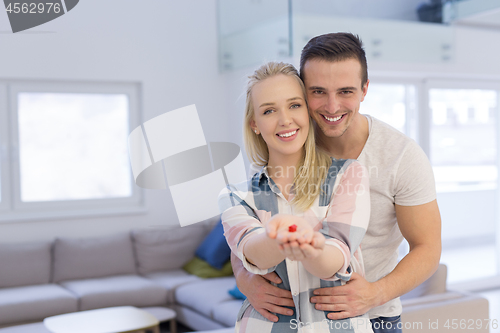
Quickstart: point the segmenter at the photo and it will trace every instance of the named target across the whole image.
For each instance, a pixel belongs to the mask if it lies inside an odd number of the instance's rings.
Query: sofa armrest
[[[454,333],[461,332],[467,332],[480,330],[485,331],[491,327],[489,319],[489,304],[487,299],[479,295],[465,292],[449,291],[444,293],[424,296],[402,301],[403,308],[402,319],[403,331],[406,333],[414,333],[450,331]]]

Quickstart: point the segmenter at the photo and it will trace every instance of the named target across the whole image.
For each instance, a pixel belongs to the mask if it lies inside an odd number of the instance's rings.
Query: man
[[[311,299],[318,310],[331,311],[327,318],[340,319],[357,316],[369,312],[374,332],[402,332],[398,327],[402,308],[398,297],[413,289],[433,274],[439,263],[441,248],[441,221],[436,199],[434,180],[430,164],[424,153],[415,142],[381,121],[359,113],[360,103],[364,100],[369,84],[365,54],[360,39],[350,33],[333,33],[312,38],[301,52],[300,72],[306,88],[310,114],[317,126],[317,144],[336,159],[357,159],[368,168],[370,175],[371,209],[370,224],[361,246],[365,264],[366,278],[354,273],[345,286],[317,289]],[[271,285],[268,281],[279,283],[279,278],[273,273],[262,276],[252,275],[245,270],[239,260],[234,257],[232,261],[238,286],[258,312],[268,319],[274,321],[278,319],[273,313],[288,315],[291,310],[285,306],[293,306],[290,293]],[[404,236],[410,245],[410,253],[397,263],[398,248]]]

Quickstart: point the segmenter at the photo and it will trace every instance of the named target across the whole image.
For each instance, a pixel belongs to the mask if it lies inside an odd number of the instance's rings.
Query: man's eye
[[[323,94],[323,91],[319,90],[315,90],[314,89],[313,94]]]
[[[352,93],[352,91],[346,90],[341,92],[343,95],[347,95]]]

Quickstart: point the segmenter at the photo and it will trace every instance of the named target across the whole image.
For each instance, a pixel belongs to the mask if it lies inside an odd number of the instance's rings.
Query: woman
[[[337,331],[372,332],[367,316],[339,321],[328,320],[325,312],[316,310],[309,300],[310,294],[315,288],[345,284],[354,270],[363,275],[363,268],[359,245],[368,225],[369,211],[369,192],[367,171],[355,160],[332,160],[324,152],[316,150],[312,123],[308,113],[304,86],[295,68],[288,64],[272,62],[262,66],[251,76],[248,84],[244,130],[245,147],[251,161],[263,168],[244,185],[229,186],[229,191],[219,198],[226,238],[231,249],[242,261],[246,269],[253,273],[264,274],[275,271],[283,282],[277,286],[291,291],[295,305],[293,316],[279,316],[279,321],[275,323],[266,320],[245,301],[239,314],[236,325],[236,332],[333,332]]]

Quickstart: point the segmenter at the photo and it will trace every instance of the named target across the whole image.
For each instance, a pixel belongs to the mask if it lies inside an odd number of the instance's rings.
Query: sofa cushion
[[[131,239],[129,233],[121,233],[113,235],[94,238],[57,238],[54,245],[54,274],[53,278],[54,282],[58,282],[66,280],[70,280],[90,278],[96,278],[124,274],[136,274],[135,261]]]
[[[403,311],[401,318],[405,333],[436,332],[474,332],[488,332],[488,325],[484,325],[485,318],[489,318],[489,312],[495,317],[494,312],[489,311],[488,300],[480,295],[464,292],[447,292],[440,294],[428,295],[403,301]],[[452,329],[448,330],[446,323],[452,326],[454,322],[459,324],[466,321],[466,327]],[[478,321],[483,323],[480,327],[470,326],[470,320],[474,323]],[[430,329],[426,330],[426,322],[422,323],[424,317]],[[490,329],[491,333],[497,331],[496,329]],[[439,329],[437,323],[443,328]],[[414,324],[417,322],[420,326]]]
[[[205,261],[197,257],[195,257],[182,267],[184,270],[189,273],[197,276],[201,278],[211,278],[229,276],[233,275],[232,267],[229,259],[221,269],[217,269],[215,268]]]
[[[157,284],[163,286],[167,291],[167,303],[170,304],[175,302],[175,292],[176,288],[182,285],[193,282],[202,280],[200,278],[194,275],[189,274],[181,269],[163,272],[159,272],[151,273],[144,276],[153,281]]]
[[[236,299],[245,300],[247,298],[239,289],[237,285],[235,285],[234,288],[233,288],[229,290],[229,294]]]
[[[204,240],[197,249],[195,253],[197,257],[198,257],[205,261],[213,267],[220,270],[224,265],[230,258],[231,251],[228,245],[224,235],[224,231],[223,226],[221,222],[219,222],[212,231],[208,234]]]
[[[414,289],[407,293],[401,296],[401,300],[407,300],[423,296],[437,294],[441,294],[446,291],[447,269],[446,265],[440,264],[436,272],[429,278],[421,284]]]
[[[222,302],[216,305],[213,310],[213,319],[227,326],[234,326],[236,322],[237,316],[241,307],[243,303],[243,300],[234,299]]]
[[[167,293],[166,289],[145,278],[135,275],[123,275],[117,276],[82,280],[66,281],[59,283],[64,287],[76,295],[80,299],[79,306],[79,310],[87,310],[99,308],[127,305],[141,307],[153,306],[166,304]]]
[[[213,311],[217,305],[223,302],[233,300],[235,299],[227,293],[235,284],[235,277],[224,277],[222,278],[209,279],[182,285],[176,289],[175,296],[177,303],[197,311],[210,318],[213,318]]]
[[[173,304],[172,308],[176,313],[176,321],[183,324],[191,329],[198,331],[204,331],[221,329],[225,328],[225,326],[198,312],[187,307],[177,305]],[[234,333],[234,327],[233,330]]]
[[[31,242],[33,243],[0,244],[0,288],[4,288],[31,285],[47,284],[50,282],[51,258],[51,250],[52,242]]]
[[[53,284],[47,284],[43,285],[38,285],[0,289],[0,325],[7,324],[12,324],[25,321],[43,320],[45,317],[77,311],[78,299],[68,291],[57,285]]]
[[[203,240],[209,231],[213,223],[211,219],[202,222],[184,227],[175,226],[164,228],[134,229],[131,236],[134,240],[134,246],[137,258],[139,273],[143,275],[154,272],[179,269],[193,257],[196,249]]]

